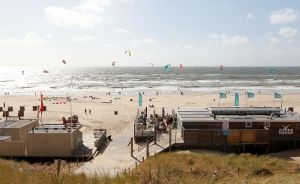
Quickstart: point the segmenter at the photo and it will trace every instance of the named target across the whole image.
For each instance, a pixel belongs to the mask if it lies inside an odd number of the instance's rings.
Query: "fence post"
[[[149,156],[149,141],[147,141],[146,150],[146,157],[148,160]]]
[[[60,174],[61,166],[61,160],[60,159],[56,160],[58,161],[57,164],[57,176],[61,175]]]
[[[133,138],[132,136],[130,141],[131,147],[131,157],[133,157]]]
[[[172,139],[171,141],[172,136],[171,138],[171,133],[172,129],[170,127],[169,130],[169,151],[171,151],[171,145]]]

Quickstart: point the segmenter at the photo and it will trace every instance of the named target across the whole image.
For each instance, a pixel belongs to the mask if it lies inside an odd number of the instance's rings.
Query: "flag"
[[[41,99],[40,102],[41,100],[40,108],[40,110],[39,108],[41,115],[44,110],[43,97],[42,93],[41,95]]]
[[[274,98],[282,98],[282,94],[277,92],[274,92]]]
[[[143,94],[139,93],[139,99],[138,100],[139,106],[142,106],[142,95]]]
[[[247,98],[254,98],[255,94],[252,92],[247,92]]]
[[[235,92],[235,99],[234,106],[239,106],[239,93]]]
[[[222,92],[219,93],[219,98],[227,98],[227,97],[226,93]]]

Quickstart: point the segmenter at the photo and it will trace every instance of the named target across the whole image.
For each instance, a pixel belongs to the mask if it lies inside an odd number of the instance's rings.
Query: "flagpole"
[[[275,95],[274,93],[274,98],[273,107],[275,107]]]
[[[281,99],[281,108],[282,110],[283,98],[283,94],[282,92]]]
[[[219,108],[220,106],[220,91],[219,93]]]
[[[246,108],[247,106],[248,96],[248,92],[246,90]]]

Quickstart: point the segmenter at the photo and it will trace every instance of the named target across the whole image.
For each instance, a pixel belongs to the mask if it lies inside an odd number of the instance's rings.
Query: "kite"
[[[47,70],[43,70],[43,73],[49,73],[49,71]]]
[[[128,54],[128,56],[131,56],[131,51],[127,50],[126,49],[125,54]]]
[[[225,66],[221,65],[219,66],[220,70],[224,70],[224,67]]]
[[[164,70],[165,72],[169,72],[170,70],[171,64],[168,64],[164,66]]]
[[[179,64],[180,71],[183,71],[183,65],[181,64]]]
[[[115,67],[116,61],[113,61],[112,64],[113,67]]]
[[[66,61],[64,60],[61,61],[63,62],[61,63],[66,64]]]
[[[153,68],[154,66],[154,64],[153,63],[148,63],[151,65],[152,65]]]
[[[22,75],[24,75],[25,71],[22,71]]]

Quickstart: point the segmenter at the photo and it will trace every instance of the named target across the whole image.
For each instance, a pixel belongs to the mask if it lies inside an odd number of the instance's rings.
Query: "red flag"
[[[41,114],[44,110],[43,99],[43,95],[41,93],[41,99],[40,110]]]

